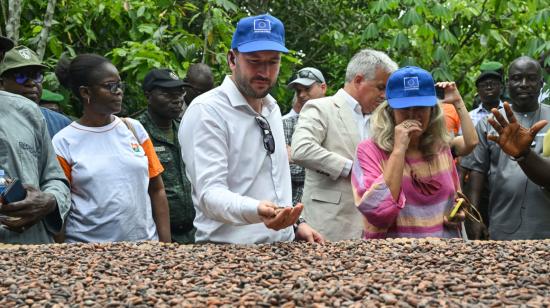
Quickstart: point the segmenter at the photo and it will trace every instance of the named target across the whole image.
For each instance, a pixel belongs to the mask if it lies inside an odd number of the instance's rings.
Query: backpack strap
[[[139,144],[139,139],[137,135],[137,133],[134,127],[127,117],[120,117],[121,120],[131,132],[134,136],[135,138],[138,142]]]

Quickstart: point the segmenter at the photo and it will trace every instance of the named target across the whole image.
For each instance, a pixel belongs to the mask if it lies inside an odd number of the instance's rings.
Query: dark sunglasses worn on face
[[[297,74],[298,78],[306,78],[310,79],[315,80],[320,83],[324,83],[320,80],[320,78],[316,76],[313,72],[306,70],[302,71],[299,71]]]
[[[270,126],[268,122],[263,116],[260,115],[255,117],[255,119],[257,123],[260,127],[262,132],[264,147],[268,152],[269,154],[273,154],[275,150],[275,143]]]
[[[33,75],[35,76],[30,76],[30,74],[26,73],[16,73],[13,75],[16,83],[20,85],[24,85],[28,80],[32,80],[35,83],[42,83],[44,79],[44,77],[42,73],[38,72]]]
[[[127,85],[123,82],[109,82],[98,85],[101,87],[109,90],[112,94],[116,94],[118,90],[119,89],[123,91],[125,90],[126,86]]]

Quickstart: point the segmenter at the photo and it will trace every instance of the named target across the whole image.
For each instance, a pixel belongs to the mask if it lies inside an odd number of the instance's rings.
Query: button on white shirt
[[[344,90],[340,89],[336,94],[343,98],[353,111],[353,116],[355,121],[357,125],[361,140],[366,139],[370,137],[370,118],[371,114],[363,114],[362,110],[360,105],[355,98],[354,98]]]
[[[344,90],[340,89],[335,95],[339,96],[345,100],[352,110],[353,117],[356,123],[361,140],[369,138],[371,134],[370,131],[370,118],[371,114],[363,114],[361,107],[355,98],[354,98]],[[346,177],[350,174],[353,163],[353,160],[348,160],[342,172],[341,176]]]
[[[239,91],[230,77],[227,75],[222,85],[196,98],[186,111],[180,126],[178,136],[188,178],[192,184],[193,200],[196,210],[194,224],[197,229],[196,242],[253,243],[264,243],[293,240],[294,234],[291,227],[278,231],[266,228],[256,211],[260,200],[269,200],[280,206],[292,206],[291,180],[280,110],[274,99],[269,95],[265,97],[261,113],[269,123],[275,142],[275,152],[270,155],[264,147],[262,131],[254,118],[259,114],[253,110]]]

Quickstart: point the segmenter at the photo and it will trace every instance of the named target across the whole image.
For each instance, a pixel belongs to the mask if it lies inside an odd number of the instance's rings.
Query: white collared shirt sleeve
[[[345,163],[344,167],[341,173],[341,177],[345,177],[349,176],[353,165],[353,161],[351,160],[347,160]]]
[[[227,181],[229,153],[227,145],[228,141],[227,130],[223,127],[224,121],[217,112],[206,104],[192,106],[186,112],[186,120],[181,123],[179,138],[182,150],[182,155],[190,181],[194,184],[193,188],[198,199],[196,205],[208,218],[221,222],[234,225],[242,225],[262,222],[257,210],[260,201],[252,198],[240,195],[229,190]],[[184,130],[187,134],[181,134]]]

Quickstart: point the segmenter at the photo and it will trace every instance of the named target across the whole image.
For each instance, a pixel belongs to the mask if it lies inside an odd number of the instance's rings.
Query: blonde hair
[[[432,109],[427,130],[422,135],[420,141],[419,148],[424,156],[431,156],[439,152],[442,146],[448,146],[450,142],[451,138],[447,130],[443,112],[438,103]],[[388,152],[392,152],[394,144],[394,133],[395,123],[393,114],[393,110],[386,100],[374,111],[371,122],[371,129],[374,141],[379,147]]]

